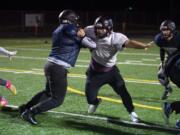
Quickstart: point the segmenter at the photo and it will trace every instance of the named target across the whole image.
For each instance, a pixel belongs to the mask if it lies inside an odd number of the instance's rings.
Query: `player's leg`
[[[34,96],[31,98],[33,99],[31,99],[25,104],[23,104],[19,106],[19,111],[21,115],[26,109],[30,109],[31,107],[35,105],[41,101],[46,99],[50,97],[49,93],[50,95],[50,93],[45,90],[44,90],[42,91],[41,91]]]
[[[63,102],[66,94],[67,88],[67,75],[64,75],[68,72],[64,71],[62,71],[58,74],[59,73],[54,74],[54,76],[50,76],[49,80],[50,88],[50,93],[48,98],[44,99],[43,98],[41,102],[40,100],[40,103],[36,106],[32,108],[34,108],[34,112],[38,113],[37,114],[54,108],[60,106]],[[35,111],[37,108],[37,112]]]
[[[45,112],[58,106],[62,104],[64,100],[67,88],[67,70],[65,69],[61,66],[55,64],[49,63],[48,68],[45,68],[45,72],[47,80],[48,80],[50,92],[50,96],[47,98],[41,101],[37,104],[33,106],[29,109],[27,109],[22,117],[23,117],[23,119],[31,123],[32,124],[36,124],[38,123],[30,120],[36,115],[42,112]]]
[[[14,95],[16,95],[17,91],[16,92],[16,87],[10,82],[12,81],[1,79],[0,80],[0,85],[4,86]]]
[[[176,102],[168,103],[170,102],[165,102],[163,105],[163,110],[165,122],[167,125],[169,122],[170,115],[174,112],[177,114],[179,114],[180,112],[180,101],[174,101]],[[180,124],[179,119],[176,124],[176,127],[179,128],[180,128]]]
[[[85,92],[88,104],[89,104],[88,111],[88,113],[94,113],[96,110],[101,101],[101,99],[97,98],[98,92],[99,91],[101,86],[104,85],[104,78],[105,80],[103,73],[96,72],[91,69],[88,69],[86,73],[87,77],[85,87]]]
[[[46,76],[46,83],[45,90],[43,90],[39,92],[29,100],[26,104],[22,104],[19,108],[19,111],[21,115],[26,109],[29,109],[40,102],[49,98],[50,96],[51,98],[50,87],[50,86],[48,78]],[[47,68],[49,68],[49,64],[46,64],[45,67],[47,73]],[[45,74],[47,74],[46,72]]]
[[[172,110],[175,111],[176,114],[179,114],[180,112],[180,101],[174,101],[176,102],[172,102],[171,105]]]
[[[180,88],[180,58],[178,59],[173,63],[168,67],[170,68],[167,68],[168,75],[170,79],[176,86]]]
[[[131,120],[134,122],[138,122],[139,120],[137,115],[134,111],[134,107],[132,101],[132,99],[125,85],[125,84],[124,80],[119,72],[118,68],[116,66],[113,70],[112,72],[111,70],[111,76],[113,76],[113,78],[112,78],[110,83],[109,83],[110,85],[116,93],[120,96],[125,107],[129,113],[130,115]]]
[[[164,68],[163,68],[161,65],[157,74],[158,79],[160,83],[164,88],[164,91],[161,98],[163,100],[167,99],[170,94],[172,93],[172,89],[170,85],[170,83],[168,77],[165,72]]]

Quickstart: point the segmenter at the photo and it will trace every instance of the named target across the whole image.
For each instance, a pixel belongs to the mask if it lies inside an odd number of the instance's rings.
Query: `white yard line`
[[[27,51],[29,50],[36,51],[50,51],[50,49],[46,49],[42,48],[41,49],[29,48],[31,47],[28,48],[27,49],[25,45],[24,48],[22,48],[24,46],[19,46],[18,47],[18,48],[14,48],[17,47],[17,46],[14,46],[13,46],[13,48],[9,47],[5,47],[8,49],[19,50]],[[148,56],[146,55],[151,56],[158,56],[159,58],[159,54],[151,53],[132,53],[120,52],[119,55],[122,55],[120,54],[125,55],[131,55],[144,56]],[[82,53],[90,53],[88,49],[86,50],[81,50]],[[20,49],[19,47],[21,47]]]
[[[8,49],[15,50],[19,51],[17,50],[28,51],[40,51],[49,52],[50,50],[51,49],[47,49],[41,48],[42,49],[29,48],[15,48],[17,49],[11,48],[6,48]]]
[[[141,59],[144,61],[152,62],[156,62],[158,60],[156,59]]]
[[[44,75],[43,69],[38,69],[26,70],[12,69],[0,68],[0,72],[5,72],[17,74],[25,74],[40,75]],[[140,79],[128,78],[124,78],[125,80],[125,82],[132,83],[144,84],[155,85],[160,85],[160,83],[156,80],[146,80]],[[68,74],[68,77],[78,79],[76,78],[86,79],[86,75],[78,74]],[[175,86],[172,82],[171,85]]]
[[[143,61],[131,60],[126,60],[123,62],[117,62],[117,65],[129,65],[144,66],[150,66],[157,67],[160,65],[158,64],[148,64],[141,62]],[[19,59],[23,59],[38,60],[47,60],[47,58],[40,57],[36,57],[24,56],[15,56],[13,57]],[[78,59],[77,62],[88,63],[86,65],[82,65],[76,64],[76,67],[88,67],[88,66],[90,62],[90,60],[82,60]],[[4,56],[0,56],[1,57],[6,57]]]
[[[25,74],[40,75],[44,75],[44,73],[42,69],[38,69],[26,70],[12,69],[0,68],[0,72],[5,72],[19,74]],[[160,85],[158,81],[148,80],[137,79],[129,78],[125,78],[125,81],[128,82],[132,83],[147,84],[156,85]],[[77,79],[78,78],[86,79],[86,76],[81,74],[68,74],[68,77],[75,78]]]

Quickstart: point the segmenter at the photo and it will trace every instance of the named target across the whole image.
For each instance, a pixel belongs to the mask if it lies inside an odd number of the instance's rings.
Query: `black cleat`
[[[37,121],[35,120],[34,115],[30,112],[31,111],[27,109],[21,114],[21,118],[26,121],[33,125],[37,125]]]
[[[165,123],[168,124],[169,122],[169,118],[172,112],[171,105],[170,103],[166,102],[164,102],[163,107],[163,111]]]

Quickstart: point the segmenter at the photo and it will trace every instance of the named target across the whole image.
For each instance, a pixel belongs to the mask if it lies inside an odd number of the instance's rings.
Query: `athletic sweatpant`
[[[36,114],[47,111],[61,105],[63,102],[66,94],[67,88],[67,71],[64,67],[51,62],[48,62],[45,66],[44,70],[46,79],[46,83],[45,90],[42,91],[38,93],[26,104],[26,108],[31,108],[33,113]],[[31,84],[34,85],[36,84]]]
[[[176,114],[179,114],[180,112],[180,101],[174,101],[176,102],[172,102],[171,105],[172,111],[175,111]]]
[[[88,69],[86,73],[87,77],[85,88],[85,90],[87,101],[90,104],[94,104],[94,105],[98,104],[99,100],[97,98],[98,93],[101,87],[106,84],[110,85],[116,93],[120,96],[125,107],[130,114],[134,109],[133,102],[132,104],[132,99],[126,88],[125,83],[117,67],[115,65],[114,68],[111,70],[107,72],[97,72],[95,71],[91,68]]]

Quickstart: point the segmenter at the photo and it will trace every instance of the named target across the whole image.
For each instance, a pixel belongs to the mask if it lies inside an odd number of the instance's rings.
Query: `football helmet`
[[[160,31],[163,31],[163,29],[168,29],[172,32],[175,31],[176,27],[176,25],[173,21],[169,20],[166,20],[162,22],[160,26]]]
[[[176,26],[174,22],[170,20],[166,20],[162,22],[160,26],[160,30],[162,34],[165,39],[170,40],[172,38],[176,28]]]
[[[70,10],[64,10],[59,14],[58,19],[59,17],[59,22],[61,23],[74,24],[78,24],[79,22],[79,17],[74,11]]]
[[[94,21],[95,34],[101,38],[105,37],[109,34],[110,34],[113,29],[113,22],[111,18],[104,16],[98,16],[100,17],[96,18],[95,23]]]

